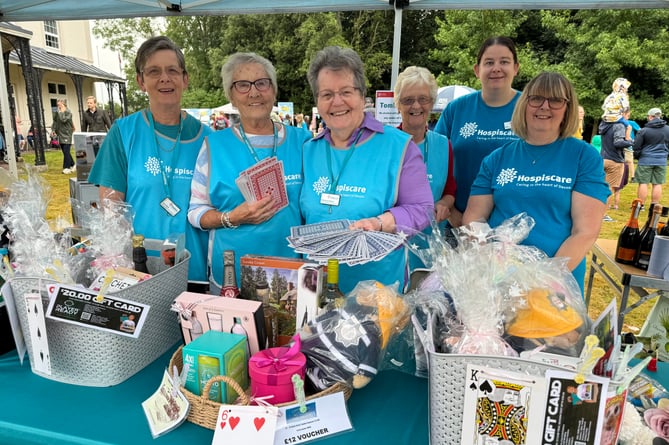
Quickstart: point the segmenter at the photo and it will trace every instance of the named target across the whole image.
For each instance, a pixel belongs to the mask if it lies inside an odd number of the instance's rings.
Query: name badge
[[[162,201],[161,201],[160,205],[171,217],[175,216],[180,212],[180,208],[168,197],[167,197]]]
[[[509,121],[504,123],[504,129],[506,130],[510,130],[511,128],[511,122]]]
[[[320,204],[334,206],[338,206],[340,202],[340,195],[336,194],[326,193],[321,193]]]

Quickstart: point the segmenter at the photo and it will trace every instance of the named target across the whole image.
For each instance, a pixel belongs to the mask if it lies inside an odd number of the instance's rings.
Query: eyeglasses
[[[176,78],[184,74],[185,72],[184,70],[178,67],[174,66],[170,66],[163,69],[163,68],[155,66],[151,66],[141,71],[141,74],[151,79],[158,79],[162,77],[163,73],[167,74],[168,78]]]
[[[272,82],[270,78],[260,78],[254,81],[242,80],[233,82],[232,85],[238,92],[243,94],[247,93],[251,90],[251,86],[255,86],[258,91],[266,91],[272,86]]]
[[[547,100],[549,108],[553,110],[557,110],[563,108],[569,101],[566,99],[558,97],[546,97],[538,95],[532,95],[528,97],[528,103],[531,107],[538,108],[542,106]]]
[[[360,91],[360,88],[356,87],[346,87],[336,91],[328,90],[320,91],[317,95],[318,100],[326,103],[333,101],[337,94],[343,100],[348,100],[354,97],[356,91]]]
[[[402,98],[399,100],[400,104],[406,106],[410,106],[414,104],[414,102],[418,102],[421,105],[425,105],[429,104],[433,102],[431,97],[424,96],[420,96],[416,98],[414,97],[408,97]]]

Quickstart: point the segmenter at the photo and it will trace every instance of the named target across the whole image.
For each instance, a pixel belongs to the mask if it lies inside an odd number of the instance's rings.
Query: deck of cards
[[[357,265],[380,260],[404,243],[406,236],[401,233],[389,233],[376,231],[354,230],[348,229],[353,221],[344,219],[291,227],[291,235],[287,237],[288,243],[297,253],[305,254],[308,259],[325,264],[329,258],[337,258],[341,264]]]
[[[270,195],[274,198],[277,206],[277,210],[281,210],[288,205],[287,192],[284,177],[283,163],[274,156],[266,158],[245,170],[240,173],[239,177],[235,181],[242,194],[247,202],[254,202]]]

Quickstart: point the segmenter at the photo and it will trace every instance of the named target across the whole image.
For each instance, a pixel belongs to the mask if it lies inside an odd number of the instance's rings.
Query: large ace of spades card
[[[533,445],[541,443],[542,423],[542,413],[545,396],[545,378],[469,364],[467,368],[465,395],[463,410],[463,423],[461,441],[461,445],[485,445],[492,444],[517,445]]]

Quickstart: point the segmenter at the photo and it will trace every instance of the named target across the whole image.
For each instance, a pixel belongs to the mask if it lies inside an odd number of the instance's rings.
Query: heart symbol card
[[[274,444],[274,440],[277,418],[279,414],[278,408],[271,406],[252,406],[222,405],[219,412],[212,445],[228,445],[231,443],[252,443],[255,445],[270,445]]]

